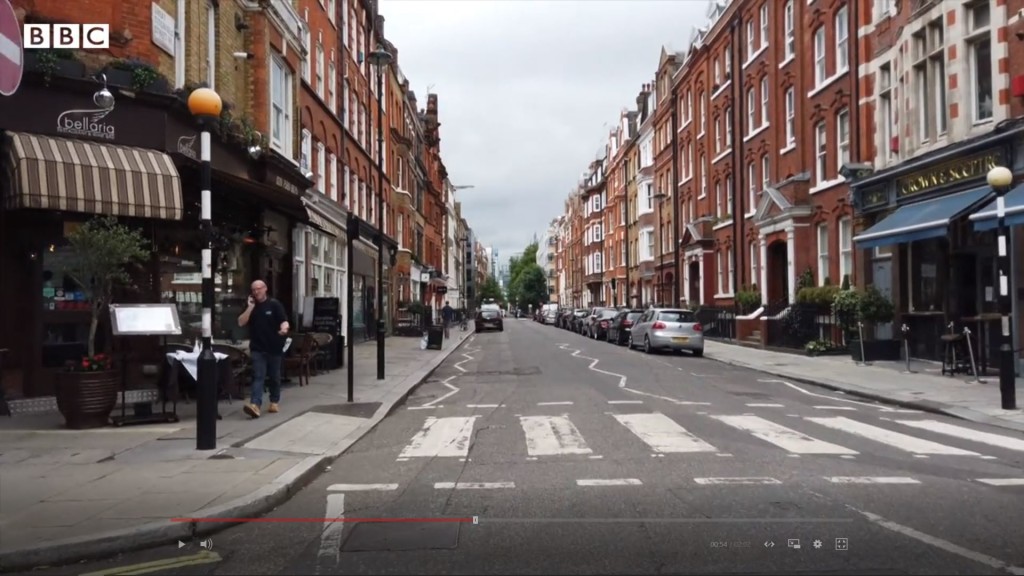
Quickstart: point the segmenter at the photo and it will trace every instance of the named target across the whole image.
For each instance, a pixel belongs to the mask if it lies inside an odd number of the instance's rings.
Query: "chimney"
[[[383,43],[385,37],[384,28],[385,19],[383,15],[378,14],[375,19],[376,36],[377,36],[379,42]],[[375,47],[372,48],[375,49]]]

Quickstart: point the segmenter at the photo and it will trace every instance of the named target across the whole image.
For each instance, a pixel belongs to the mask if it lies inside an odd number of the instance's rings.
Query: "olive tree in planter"
[[[862,293],[851,290],[843,290],[838,293],[833,303],[833,309],[843,325],[852,358],[857,361],[869,362],[883,360],[900,360],[900,341],[891,339],[879,340],[871,337],[874,325],[892,322],[895,316],[895,308],[892,302],[874,286],[868,286]],[[861,343],[861,332],[858,325],[860,322],[864,327],[864,339]]]
[[[96,351],[96,336],[102,315],[111,303],[115,288],[132,285],[128,266],[141,263],[148,258],[146,242],[140,233],[120,223],[114,217],[98,217],[87,222],[69,234],[68,239],[72,256],[69,275],[83,289],[91,306],[91,317],[88,335],[87,355],[78,363],[69,363],[67,371],[60,373],[57,379],[56,396],[58,407],[69,428],[76,429],[101,427],[107,425],[110,414],[116,404],[121,372],[113,364],[110,354]]]

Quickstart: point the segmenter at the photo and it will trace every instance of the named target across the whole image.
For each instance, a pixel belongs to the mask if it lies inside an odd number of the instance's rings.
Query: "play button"
[[[22,78],[24,65],[22,40],[19,22],[12,6],[9,0],[0,0],[0,95],[11,96],[17,91]]]

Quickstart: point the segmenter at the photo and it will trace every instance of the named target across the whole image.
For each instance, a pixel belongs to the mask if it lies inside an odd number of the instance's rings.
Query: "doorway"
[[[873,260],[872,265],[872,274],[871,278],[874,286],[879,292],[891,301],[893,297],[892,292],[892,262],[890,257]],[[879,340],[890,340],[893,336],[893,326],[891,322],[889,323],[876,325],[874,329],[875,333],[875,338]]]
[[[789,273],[788,248],[786,240],[777,240],[768,245],[767,250],[768,302],[765,304],[771,304],[783,301],[789,303]]]
[[[701,269],[699,262],[690,262],[688,265],[688,272],[689,292],[691,301],[690,304],[698,306],[702,304],[702,295],[701,284],[702,280],[700,275]]]

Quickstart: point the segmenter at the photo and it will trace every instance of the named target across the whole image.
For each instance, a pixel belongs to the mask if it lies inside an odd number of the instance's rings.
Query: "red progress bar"
[[[472,523],[474,518],[171,518],[171,522],[220,523],[322,523],[331,522],[354,523]]]

